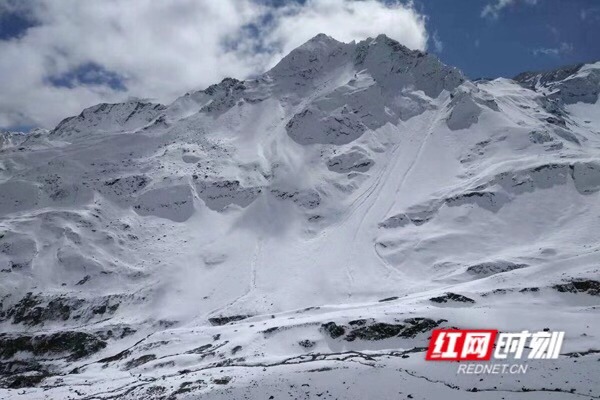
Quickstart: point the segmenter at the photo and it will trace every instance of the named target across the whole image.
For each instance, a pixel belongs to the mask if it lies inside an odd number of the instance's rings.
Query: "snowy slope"
[[[168,106],[141,101],[94,106],[64,121],[49,133],[39,132],[18,143],[5,134],[0,144],[0,336],[0,397],[12,398],[317,398],[466,398],[470,397],[543,399],[598,396],[598,341],[600,173],[599,64],[589,64],[544,74],[526,73],[514,79],[474,83],[430,54],[410,50],[384,36],[349,45],[320,34],[285,57],[277,66],[254,80],[227,79],[204,90],[186,94]],[[594,351],[582,357],[564,355],[552,365],[532,363],[528,376],[457,376],[454,364],[424,362],[429,331],[435,327],[495,328],[508,331],[566,330],[563,353]]]

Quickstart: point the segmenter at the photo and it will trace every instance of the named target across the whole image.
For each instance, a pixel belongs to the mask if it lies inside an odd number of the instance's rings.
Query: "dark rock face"
[[[289,191],[282,189],[278,188],[274,188],[269,191],[276,198],[282,200],[290,200],[300,207],[308,209],[313,209],[317,207],[321,204],[321,198],[319,194],[316,190],[294,191]]]
[[[594,296],[600,296],[600,282],[595,280],[577,279],[579,280],[574,280],[568,283],[554,285],[553,288],[560,292],[567,293],[583,293],[588,294]]]
[[[34,356],[53,357],[65,357],[69,360],[75,360],[86,357],[106,347],[106,342],[95,335],[83,332],[71,331],[66,331],[50,334],[31,335],[25,334],[0,334],[0,358],[9,359],[13,357],[20,352],[32,353]]]
[[[441,296],[431,298],[430,301],[437,303],[446,303],[451,301],[456,302],[470,303],[474,303],[476,302],[472,299],[462,295],[449,292]]]
[[[127,357],[131,354],[131,350],[125,350],[123,351],[118,353],[112,356],[107,357],[102,359],[97,362],[101,363],[109,363],[121,360]]]
[[[434,218],[442,206],[454,207],[466,205],[475,205],[491,212],[496,212],[513,200],[514,196],[533,192],[539,189],[547,189],[559,185],[566,185],[571,177],[578,192],[582,194],[590,194],[600,191],[600,165],[594,161],[588,162],[564,163],[550,163],[513,171],[500,173],[488,181],[462,193],[444,198],[430,200],[410,207],[403,213],[397,214],[388,218],[379,224],[380,228],[389,229],[400,228],[412,224],[418,226],[425,224]],[[575,142],[579,140],[566,130],[557,130],[553,132],[564,139]],[[573,136],[566,139],[567,134]]]
[[[357,320],[353,320],[348,322],[349,325],[354,326],[364,326],[367,322],[367,320],[365,319],[359,319]]]
[[[251,204],[263,190],[258,187],[243,187],[240,182],[236,180],[212,181],[200,181],[195,178],[194,181],[197,193],[201,199],[205,202],[206,206],[215,211],[223,211],[229,204],[235,204],[244,208]]]
[[[446,320],[435,321],[428,318],[409,318],[400,323],[391,323],[363,320],[356,320],[348,322],[348,326],[343,325],[339,325],[333,322],[329,322],[321,326],[321,329],[333,339],[341,338],[346,341],[351,342],[356,340],[377,341],[396,337],[399,338],[414,338],[420,333],[425,333],[438,326]]]
[[[529,137],[531,142],[537,144],[542,144],[554,141],[554,139],[550,134],[549,132],[545,131],[533,131],[529,133]]]
[[[135,194],[146,187],[152,181],[149,177],[142,175],[131,175],[129,176],[125,176],[113,178],[105,181],[98,187],[98,191],[113,198],[127,197]]]
[[[537,287],[527,287],[520,290],[518,291],[521,293],[534,293],[539,292],[540,289]]]
[[[475,204],[489,211],[496,212],[505,204],[509,201],[508,196],[502,193],[497,193],[489,191],[472,191],[446,199],[444,203],[451,207],[467,204]]]
[[[0,388],[16,389],[30,387],[34,387],[40,384],[46,377],[51,375],[44,371],[28,371],[30,372],[15,374],[4,377],[0,379]]]
[[[392,229],[402,227],[412,224],[418,226],[425,224],[432,219],[443,204],[443,200],[436,200],[423,204],[412,207],[405,213],[401,213],[388,218],[379,224],[379,228]]]
[[[39,294],[34,294],[30,292],[25,295],[19,302],[5,310],[0,310],[0,321],[12,319],[12,323],[30,326],[44,325],[45,322],[52,321],[65,321],[72,319],[82,322],[86,322],[96,317],[114,314],[119,307],[120,303],[118,296],[109,296],[99,300],[91,304],[82,299],[64,296],[56,297],[46,297]]]
[[[336,114],[331,115],[314,107],[308,108],[293,116],[286,125],[286,130],[291,139],[297,143],[302,145],[319,144],[325,144],[340,145],[347,144],[359,138],[367,129],[355,112],[345,107]]]
[[[242,320],[251,317],[248,315],[236,315],[232,316],[225,316],[209,318],[209,322],[213,325],[220,326],[220,325],[224,325],[228,323]]]
[[[345,334],[345,330],[344,327],[338,325],[334,322],[329,322],[322,325],[321,324],[321,329],[327,333],[332,339],[335,339]]]
[[[233,107],[242,96],[246,88],[245,84],[243,82],[233,78],[225,78],[221,83],[209,86],[209,87],[203,91],[208,95],[214,98],[214,100],[200,110],[201,112],[214,113],[222,113]]]
[[[405,226],[412,222],[410,218],[405,214],[398,214],[388,218],[384,221],[379,224],[379,227],[386,229],[391,229]]]
[[[188,351],[185,353],[192,354],[201,354],[205,352],[207,350],[213,347],[211,344],[207,344],[203,345]]]
[[[0,362],[0,388],[18,389],[19,388],[38,386],[45,378],[51,375],[47,367],[35,361],[23,360],[12,360],[14,361]]]
[[[298,343],[301,347],[306,348],[310,348],[314,347],[315,343],[316,342],[307,339],[305,340],[299,341]]]
[[[536,84],[548,85],[547,84],[563,80],[573,74],[578,72],[584,64],[577,64],[563,67],[559,69],[543,72],[524,72],[519,74],[512,79],[519,83],[523,86],[534,90]]]
[[[268,74],[273,77],[278,78],[285,78],[286,81],[293,81],[294,84],[305,86],[309,84],[311,80],[318,78],[321,72],[326,69],[338,66],[345,62],[349,54],[352,49],[351,45],[340,42],[324,34],[319,34],[302,45],[292,51],[279,62]],[[324,58],[323,54],[328,54]]]
[[[233,379],[229,376],[223,376],[225,377],[217,378],[213,379],[213,383],[217,384],[218,385],[226,385]]]
[[[280,330],[281,328],[277,326],[273,326],[275,327],[271,327],[263,331],[263,332],[265,335],[269,335],[274,333]]]
[[[357,43],[354,55],[355,65],[360,68],[368,68],[376,81],[383,83],[389,83],[392,78],[394,83],[391,87],[384,88],[390,90],[396,90],[406,84],[412,84],[417,90],[421,90],[428,96],[435,99],[444,89],[451,91],[466,80],[457,68],[444,65],[434,55],[415,50],[411,50],[385,35],[378,35],[374,41],[370,39]],[[386,54],[385,61],[382,61],[382,54]]]
[[[573,104],[579,102],[583,102],[592,104],[596,102],[600,93],[600,73],[595,70],[584,73],[579,73],[585,64],[577,64],[549,71],[541,72],[528,72],[522,73],[513,78],[516,81],[525,87],[534,90],[540,87],[550,88],[554,91],[547,98],[557,100],[561,103],[568,104]]]
[[[242,350],[242,346],[238,345],[239,346],[236,346],[232,349],[231,353],[234,355],[240,351]]]
[[[334,172],[343,173],[348,173],[353,171],[362,172],[366,172],[374,165],[374,161],[367,157],[363,152],[357,151],[352,151],[335,156],[328,160],[327,165],[328,169]]]
[[[90,132],[101,131],[105,124],[110,123],[114,130],[124,130],[131,123],[136,122],[138,126],[141,123],[149,123],[163,112],[167,108],[164,105],[155,103],[136,101],[128,101],[130,102],[112,104],[104,103],[93,106],[84,110],[77,116],[69,117],[60,122],[49,134],[53,136],[69,136],[82,132],[80,126],[86,126]]]
[[[345,338],[346,341],[353,341],[357,339],[364,340],[381,340],[397,336],[403,329],[405,325],[398,324],[377,323],[370,325],[366,326],[356,329],[352,330]]]
[[[512,262],[504,261],[495,261],[493,262],[488,262],[475,265],[471,266],[467,268],[467,273],[473,274],[482,277],[490,276],[496,274],[511,271],[513,270],[527,267],[527,264],[517,264]]]
[[[578,162],[571,165],[571,173],[575,187],[578,191],[580,193],[585,195],[594,193],[600,190],[600,165],[596,162]]]
[[[440,325],[441,323],[447,321],[442,319],[437,321],[427,318],[420,318],[411,318],[404,320],[408,325],[403,331],[400,336],[407,338],[413,338],[420,333],[428,332]]]
[[[152,354],[147,354],[131,360],[126,363],[125,367],[126,371],[132,369],[156,359],[156,355]]]

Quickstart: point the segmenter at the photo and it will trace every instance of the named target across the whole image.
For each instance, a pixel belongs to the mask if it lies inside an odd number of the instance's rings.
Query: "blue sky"
[[[447,64],[458,67],[471,78],[488,77],[513,77],[520,72],[551,69],[563,65],[600,60],[600,0],[413,0],[414,6],[421,14],[425,15],[430,36],[428,51],[435,53]],[[291,2],[304,3],[306,0],[263,0],[264,3],[280,6]],[[392,5],[396,0],[381,0]],[[484,15],[487,6],[490,10]]]
[[[189,90],[200,89],[229,76],[241,79],[264,72],[289,51],[318,33],[323,32],[343,41],[359,40],[384,33],[409,47],[435,53],[446,63],[460,68],[471,78],[511,77],[523,71],[549,69],[568,64],[600,60],[600,0],[219,0],[0,0],[0,129],[24,129],[37,126],[51,128],[62,119],[100,102],[119,102],[133,97],[154,99],[166,103]]]
[[[511,77],[522,71],[549,69],[566,64],[600,60],[600,0],[538,0],[535,4],[524,1],[514,1],[498,12],[497,17],[492,15],[482,16],[482,10],[493,1],[485,0],[454,1],[440,0],[415,0],[416,7],[428,17],[427,25],[430,32],[435,33],[443,45],[442,51],[436,51],[433,45],[430,50],[436,52],[445,63],[460,67],[469,77]]]

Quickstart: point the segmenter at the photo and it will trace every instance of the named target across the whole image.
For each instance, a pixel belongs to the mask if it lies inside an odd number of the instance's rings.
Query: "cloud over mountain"
[[[6,20],[25,21],[0,43],[0,127],[37,126],[51,127],[64,117],[96,103],[121,101],[131,97],[155,97],[162,101],[170,101],[191,88],[203,87],[226,76],[243,78],[262,72],[295,47],[321,31],[343,41],[357,40],[383,33],[414,49],[425,49],[428,38],[424,17],[409,4],[387,4],[374,0],[361,1],[339,0],[310,0],[301,4],[293,2],[278,6],[249,0],[195,1],[191,0],[159,1],[142,0],[134,2],[116,1],[34,0],[25,4],[11,0],[0,0],[0,14]]]

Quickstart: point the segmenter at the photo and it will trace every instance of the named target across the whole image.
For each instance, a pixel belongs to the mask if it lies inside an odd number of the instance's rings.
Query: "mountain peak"
[[[546,71],[532,72],[524,72],[512,78],[522,86],[534,90],[539,90],[547,94],[548,100],[557,100],[566,104],[573,104],[578,102],[582,102],[592,104],[596,103],[600,97],[600,62],[594,63],[569,65]]]
[[[399,53],[403,54],[407,56],[417,57],[421,57],[427,54],[419,50],[412,50],[407,47],[403,45],[398,41],[383,34],[379,34],[375,39],[369,38],[364,41],[359,43],[364,43],[369,47],[382,47],[389,51],[393,53]]]
[[[354,62],[358,69],[367,69],[375,80],[379,81],[382,86],[390,90],[401,90],[410,86],[414,89],[421,90],[427,95],[433,98],[438,96],[444,89],[452,90],[465,81],[462,72],[456,68],[443,64],[436,56],[417,50],[412,50],[386,35],[382,34],[374,38],[369,38],[356,44],[354,52]]]
[[[320,33],[315,36],[307,41],[303,44],[298,47],[298,49],[313,49],[316,47],[325,48],[323,47],[335,46],[343,43],[330,36],[323,33]]]
[[[314,77],[315,73],[324,69],[328,66],[338,65],[346,60],[342,56],[348,54],[351,49],[352,45],[337,41],[337,40],[322,33],[312,38],[286,55],[269,73],[275,76],[295,76],[299,75],[303,78]]]
[[[140,123],[148,123],[158,116],[166,107],[164,105],[136,99],[132,99],[122,103],[102,103],[85,109],[77,116],[70,117],[66,118],[62,121],[51,131],[51,135],[68,136],[78,133],[85,132],[96,132],[111,131],[117,129],[125,129],[132,126],[139,126]]]
[[[443,89],[452,90],[466,79],[459,70],[445,65],[436,56],[417,50],[412,50],[384,34],[358,42],[343,43],[327,35],[320,33],[288,54],[267,74],[280,81],[289,80],[296,85],[302,86],[311,81],[323,79],[327,80],[331,79],[331,74],[340,75],[341,71],[353,71],[368,70],[371,76],[384,87],[391,90],[401,90],[406,87],[411,86],[418,90],[423,90],[429,97],[437,97]]]

